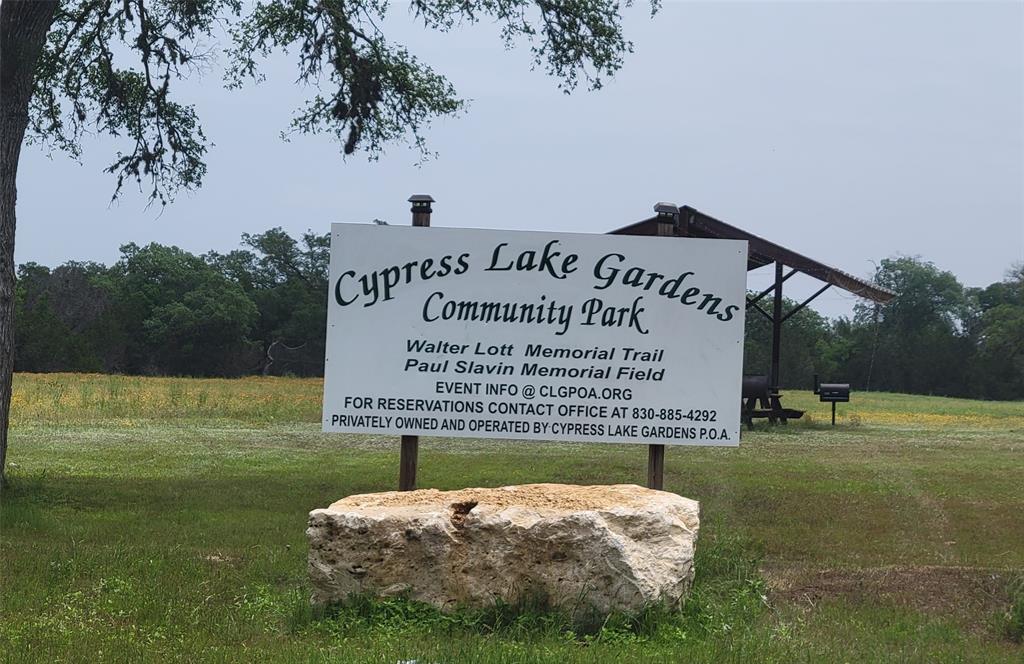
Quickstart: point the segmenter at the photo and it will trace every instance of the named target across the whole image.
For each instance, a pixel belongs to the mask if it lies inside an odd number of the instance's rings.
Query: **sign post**
[[[665,444],[649,444],[648,449],[648,464],[647,485],[649,489],[663,490]],[[658,217],[657,236],[662,237],[674,237],[679,223],[679,211],[676,205],[669,203],[659,203],[654,206]]]
[[[399,477],[399,491],[410,491],[415,490],[418,458],[418,449],[419,437],[414,435],[401,435],[401,443]],[[429,194],[411,195],[408,200],[411,204],[412,222],[413,227],[429,227],[434,199]]]

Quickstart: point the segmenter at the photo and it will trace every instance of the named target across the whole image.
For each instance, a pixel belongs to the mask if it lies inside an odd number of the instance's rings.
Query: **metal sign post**
[[[663,490],[665,444],[649,444],[648,449],[648,462],[647,485],[651,489]],[[675,237],[679,224],[679,211],[676,205],[669,203],[657,203],[654,209],[658,216],[657,233],[658,237]]]
[[[399,478],[399,491],[415,491],[417,470],[419,437],[414,435],[401,435],[401,444]],[[412,215],[412,225],[419,227],[429,227],[434,199],[428,194],[412,195],[408,200],[412,205],[411,209]]]

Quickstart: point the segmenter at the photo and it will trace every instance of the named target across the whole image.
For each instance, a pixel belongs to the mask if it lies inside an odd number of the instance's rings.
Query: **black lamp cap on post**
[[[412,205],[411,212],[416,213],[431,213],[432,211],[431,204],[436,201],[430,194],[416,194],[411,196],[408,200]]]
[[[678,227],[680,214],[678,206],[673,203],[667,202],[659,202],[655,204],[654,209],[660,223],[670,223]]]

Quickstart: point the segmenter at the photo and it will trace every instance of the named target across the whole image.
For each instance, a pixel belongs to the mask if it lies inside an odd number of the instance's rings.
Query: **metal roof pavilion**
[[[734,239],[749,241],[748,271],[774,263],[778,263],[861,297],[880,303],[887,303],[896,294],[885,288],[814,260],[701,212],[689,206],[681,206],[679,210],[680,223],[676,228],[675,235],[703,238]],[[611,234],[642,235],[657,235],[658,215],[609,232]]]

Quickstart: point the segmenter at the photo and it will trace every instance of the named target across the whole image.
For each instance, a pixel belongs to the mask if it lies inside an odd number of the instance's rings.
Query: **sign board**
[[[747,249],[746,241],[343,224],[332,225],[323,431],[439,436],[690,445],[737,445],[739,440]]]

